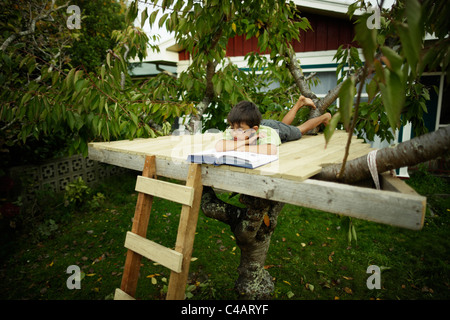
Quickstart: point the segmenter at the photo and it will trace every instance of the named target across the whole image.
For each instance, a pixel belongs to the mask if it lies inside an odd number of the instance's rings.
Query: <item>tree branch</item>
[[[30,20],[29,29],[27,30],[22,31],[18,33],[15,33],[9,36],[0,47],[0,51],[5,51],[10,44],[18,37],[26,36],[32,34],[34,34],[35,30],[36,24],[38,21],[43,20],[50,17],[52,13],[61,9],[69,6],[70,2],[70,1],[63,5],[56,8],[53,8],[56,1],[57,0],[52,0],[52,2],[50,6],[50,9],[42,13],[35,17],[36,18],[31,19],[31,11],[30,14]]]
[[[202,210],[206,216],[220,221],[225,223],[229,225],[233,229],[237,221],[241,216],[245,210],[227,203],[219,199],[216,195],[214,191],[211,187],[204,186],[203,191],[201,205]]]
[[[290,72],[294,79],[294,80],[302,95],[313,100],[315,103],[318,101],[318,97],[309,89],[302,71],[296,60],[295,53],[293,49],[289,49],[286,54],[285,62]]]
[[[198,129],[196,126],[196,122],[201,121],[202,116],[215,96],[214,88],[213,84],[212,79],[215,73],[216,67],[218,62],[214,60],[208,62],[206,68],[206,87],[205,94],[201,102],[196,106],[197,114],[191,117],[191,119],[188,128],[191,132],[191,133],[195,133]],[[212,39],[211,46],[207,51],[214,51],[223,33],[222,29],[219,29]]]
[[[412,139],[398,144],[396,147],[392,148],[389,147],[378,150],[376,158],[377,169],[378,173],[382,173],[394,169],[418,164],[425,161],[431,160],[444,155],[450,151],[450,126]],[[337,181],[345,183],[351,183],[370,178],[371,174],[367,162],[367,156],[363,156],[347,162],[345,166],[345,171],[342,177],[338,178],[337,176],[342,164],[331,165],[323,168],[321,172],[313,177],[315,179],[329,181]]]

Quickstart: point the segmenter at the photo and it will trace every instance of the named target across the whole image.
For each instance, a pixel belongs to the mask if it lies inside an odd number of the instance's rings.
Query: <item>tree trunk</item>
[[[277,218],[282,209],[285,204],[243,195],[240,196],[240,202],[246,205],[247,209],[237,207],[224,202],[217,198],[212,188],[204,188],[202,200],[202,209],[205,215],[228,224],[234,234],[237,244],[241,251],[240,264],[238,268],[238,278],[235,284],[235,289],[241,299],[269,299],[274,289],[272,278],[268,272],[264,269],[264,265],[269,247],[271,236],[275,228],[277,222]]]
[[[376,165],[378,173],[407,166],[415,165],[425,161],[431,160],[450,152],[450,125],[434,132],[429,133],[398,144],[396,147],[392,148],[389,147],[378,150],[376,156]],[[367,161],[367,156],[363,156],[347,162],[343,176],[339,180],[337,176],[342,165],[340,164],[324,167],[321,172],[313,177],[314,179],[330,181],[337,181],[345,183],[352,183],[369,178],[371,175]]]

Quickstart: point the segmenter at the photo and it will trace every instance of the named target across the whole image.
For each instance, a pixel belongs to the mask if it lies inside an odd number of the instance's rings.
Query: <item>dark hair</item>
[[[247,101],[241,101],[233,107],[228,115],[227,120],[228,124],[232,125],[237,124],[245,123],[250,127],[259,126],[262,119],[262,116],[258,108],[254,103]]]

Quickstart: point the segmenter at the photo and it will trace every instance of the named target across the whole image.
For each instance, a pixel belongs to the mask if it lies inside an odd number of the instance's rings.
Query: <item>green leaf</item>
[[[138,124],[138,118],[134,113],[130,111],[130,113],[129,111],[131,119],[136,126],[137,128]]]
[[[338,123],[339,123],[340,117],[341,117],[340,112],[336,112],[331,119],[328,125],[328,126],[325,127],[324,131],[324,135],[326,142],[326,147],[333,134],[334,133]]]
[[[372,79],[366,86],[366,91],[368,94],[368,102],[372,101],[372,100],[375,96],[378,91],[378,84],[376,80],[374,79]]]
[[[101,79],[103,83],[104,80],[105,71],[105,67],[104,63],[101,67],[101,71],[100,69],[101,75]]]
[[[74,68],[70,70],[69,73],[66,78],[67,86],[70,89],[74,88],[73,87],[73,81],[76,70],[75,68]]]
[[[375,28],[369,29],[367,26],[367,20],[370,16],[368,14],[364,14],[358,21],[355,27],[355,37],[357,41],[361,44],[366,63],[370,66],[373,64],[375,51],[376,51],[377,41],[377,29]]]
[[[380,48],[382,49],[381,50],[384,55],[388,60],[388,68],[393,71],[398,75],[401,76],[402,72],[402,70],[403,58],[392,49],[388,47],[384,46]]]
[[[147,8],[146,6],[145,10],[142,11],[141,16],[141,28],[143,28],[145,23],[148,16]]]
[[[421,22],[421,6],[418,0],[407,0],[405,4],[405,11],[407,19],[407,24],[403,23],[398,24],[396,29],[397,29],[402,45],[405,55],[409,64],[414,75],[416,74],[417,64],[419,60],[421,48],[422,48],[423,26]]]
[[[73,84],[75,85],[80,77],[83,73],[83,71],[79,70],[77,71],[76,71],[74,75]]]
[[[356,93],[355,78],[352,76],[345,80],[340,90],[339,95],[340,102],[339,105],[339,109],[344,126],[347,129],[349,126],[352,113],[352,109],[354,102],[354,97]]]
[[[394,72],[391,72],[386,68],[384,72],[385,83],[380,83],[381,98],[383,102],[386,113],[388,117],[389,123],[392,129],[394,130],[398,128],[400,123],[400,115],[405,99],[405,85],[399,75]]]
[[[161,17],[159,21],[158,26],[161,28],[164,23],[166,20],[168,16],[168,13],[165,14]]]
[[[55,71],[54,71],[52,75],[52,86],[54,86],[58,80],[59,76],[59,73]]]
[[[150,16],[149,23],[150,21],[150,25],[154,25],[152,24],[154,23],[159,11],[157,10],[155,11],[153,11]]]
[[[357,236],[355,227],[353,223],[352,223],[351,227],[352,237],[355,241],[357,244]]]
[[[74,128],[75,120],[72,112],[70,111],[68,111],[67,114],[67,121],[70,128],[72,131]]]
[[[22,98],[20,104],[20,106],[22,106],[27,103],[30,99],[32,95],[30,92],[27,92]],[[25,107],[24,109],[26,110]]]

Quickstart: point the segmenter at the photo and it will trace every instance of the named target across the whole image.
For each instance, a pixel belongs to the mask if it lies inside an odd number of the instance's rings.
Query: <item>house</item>
[[[311,89],[320,97],[324,97],[328,91],[336,86],[337,82],[336,69],[338,64],[333,59],[337,49],[342,44],[352,44],[354,36],[353,22],[348,19],[347,12],[348,6],[351,2],[346,3],[326,0],[294,0],[303,16],[307,17],[314,31],[300,31],[300,41],[293,44],[296,55],[306,76],[314,71],[321,82]],[[424,117],[425,124],[430,132],[450,124],[450,106],[449,93],[444,90],[446,81],[443,73],[439,71],[423,73],[423,82],[431,86],[436,86],[439,91],[430,90],[430,99],[427,104],[428,111]],[[188,53],[176,43],[174,39],[170,39],[161,44],[161,51],[157,56],[150,55],[148,63],[162,66],[162,61],[169,61],[176,64],[177,74],[187,69],[191,62]],[[258,50],[256,38],[246,39],[242,36],[237,36],[229,40],[226,54],[228,58],[240,68],[245,71],[248,67],[244,58],[247,53]],[[410,125],[406,125],[396,132],[394,144],[400,142],[408,140],[414,136]],[[376,139],[372,143],[373,147],[378,148],[387,147],[389,143]],[[398,171],[399,175],[408,176],[405,168]],[[364,89],[362,96],[362,101],[367,100],[367,94]],[[433,37],[428,35],[426,40],[432,41]],[[355,16],[359,15],[362,11],[356,11]]]

